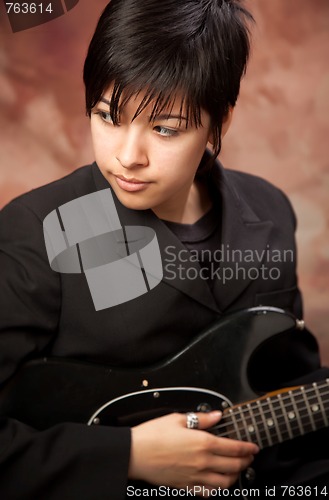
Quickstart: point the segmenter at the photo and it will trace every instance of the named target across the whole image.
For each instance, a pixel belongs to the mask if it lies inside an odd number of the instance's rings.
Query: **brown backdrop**
[[[299,224],[297,236],[299,247],[298,269],[305,302],[305,318],[319,340],[325,362],[329,363],[329,239],[328,235],[329,177],[328,143],[329,135],[329,2],[325,0],[249,0],[248,4],[256,17],[257,25],[254,30],[252,60],[242,86],[241,94],[231,129],[224,142],[221,158],[225,166],[247,171],[264,177],[283,189],[289,196],[297,213]],[[0,87],[0,207],[18,194],[60,177],[77,167],[93,160],[88,121],[85,116],[81,72],[86,49],[97,19],[107,0],[80,0],[79,4],[67,14],[50,22],[22,32],[12,33],[1,2],[0,9]]]

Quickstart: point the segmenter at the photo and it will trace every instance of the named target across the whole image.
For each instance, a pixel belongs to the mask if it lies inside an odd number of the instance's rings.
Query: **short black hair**
[[[184,96],[182,106],[189,122],[200,127],[202,107],[210,115],[214,144],[214,158],[218,157],[221,147],[221,134],[222,124],[231,106],[235,105],[240,89],[240,81],[246,70],[250,49],[250,39],[249,22],[254,21],[252,16],[239,0],[111,0],[102,13],[91,41],[84,66],[84,80],[86,92],[86,112],[90,116],[92,110],[112,83],[113,87],[110,104],[110,112],[114,123],[118,123],[119,107],[141,91],[146,92],[143,100],[137,111],[136,116],[150,103],[154,103],[151,119],[172,103],[178,93]]]

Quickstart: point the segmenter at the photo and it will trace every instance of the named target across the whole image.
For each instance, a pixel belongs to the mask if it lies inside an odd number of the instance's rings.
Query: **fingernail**
[[[219,418],[220,417],[222,416],[222,412],[220,411],[216,411],[218,410],[212,412],[213,414],[214,415]]]

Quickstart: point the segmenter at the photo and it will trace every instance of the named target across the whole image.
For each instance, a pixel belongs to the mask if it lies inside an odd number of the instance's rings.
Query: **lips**
[[[118,186],[125,191],[133,192],[140,191],[146,188],[150,183],[133,178],[126,178],[120,175],[121,176],[115,176],[115,179]]]

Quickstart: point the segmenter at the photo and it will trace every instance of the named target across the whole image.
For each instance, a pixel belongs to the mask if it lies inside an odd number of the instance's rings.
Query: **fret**
[[[277,412],[273,405],[272,398],[270,397],[267,398],[268,403],[271,413],[272,414],[276,432],[277,434],[277,442],[282,442],[283,440],[279,424]]]
[[[289,390],[288,393],[290,397],[291,402],[294,409],[294,412],[298,426],[299,430],[299,433],[303,435],[305,433],[304,430],[301,420],[297,405],[296,404],[293,391]],[[289,417],[289,412],[288,414],[288,419]]]
[[[260,400],[257,401],[258,408],[260,411],[260,415],[263,422],[264,428],[269,445],[270,447],[273,443],[272,442],[272,439],[269,431],[268,428],[263,410]]]
[[[267,397],[266,399],[263,399],[263,409],[265,421],[266,423],[266,427],[271,439],[271,445],[272,445],[278,442],[278,438],[276,426],[276,416],[270,403],[271,398]]]
[[[249,436],[249,440],[251,441],[255,441],[256,437],[256,431],[255,427],[254,422],[250,413],[250,409],[249,406],[250,405],[246,406],[244,411],[245,415],[245,420],[247,428],[247,431]]]
[[[279,399],[278,395],[274,395],[276,396],[271,398],[271,403],[276,416],[276,418],[279,429],[280,436],[277,436],[276,443],[291,439],[290,438],[289,430],[290,432],[291,428],[288,422],[289,422],[286,411],[284,405],[284,401]]]
[[[232,422],[234,426],[235,432],[238,440],[242,440],[242,438],[238,424],[233,409],[229,409],[229,411],[228,412],[231,417]]]
[[[306,407],[310,422],[311,426],[311,428],[314,432],[316,429],[316,427],[315,422],[313,417],[311,408],[309,403],[309,399],[306,394],[305,392],[305,388],[303,387],[301,387],[301,392],[303,399],[305,403],[305,407]]]
[[[247,404],[247,405],[252,423],[251,425],[250,432],[255,432],[256,436],[257,444],[258,444],[260,448],[263,448],[264,447],[263,442],[261,438],[258,426],[255,418],[254,415],[252,407],[250,403]]]
[[[284,406],[283,403],[281,396],[281,394],[278,394],[278,400],[280,404],[285,421],[287,430],[289,435],[289,438],[292,439],[293,437],[293,435],[290,422]]]
[[[246,439],[247,441],[251,441],[250,435],[247,422],[245,417],[243,407],[242,409],[240,405],[238,408],[239,415],[241,419],[242,424],[245,432]]]
[[[236,437],[233,424],[230,424],[231,418],[230,420],[230,415],[228,415],[228,410],[225,410],[219,424],[216,425],[211,432],[213,432],[216,436],[221,437],[227,437],[233,439],[237,438]]]
[[[319,388],[317,384],[318,383],[313,383],[313,385],[317,398],[317,400],[319,404],[325,425],[326,426],[328,426],[329,425],[328,420],[323,403],[322,398],[320,394]],[[328,379],[326,382],[328,383]]]
[[[312,387],[307,388],[305,392],[305,393],[308,398],[310,411],[311,411],[314,422],[315,430],[322,428],[325,424],[321,410],[321,407],[319,403],[318,396],[318,395],[315,389],[316,385],[312,384]]]
[[[302,432],[300,428],[296,428],[296,434],[294,435],[305,434],[313,430],[308,406],[304,396],[303,391],[304,393],[306,388],[302,387],[296,390],[292,390],[291,392],[295,406],[297,410],[297,423],[299,422],[302,428]],[[298,419],[299,416],[299,421]]]
[[[320,388],[324,390],[324,394],[328,395],[329,383],[329,378],[325,380],[325,382],[327,385],[327,387],[325,387],[324,385]],[[327,416],[329,412],[329,399],[327,398],[326,400],[323,398],[324,407],[326,403],[326,407],[325,409]]]
[[[264,448],[268,446],[269,446],[268,437],[266,431],[266,430],[262,416],[260,411],[259,410],[259,403],[256,399],[253,403],[252,401],[251,407],[253,412],[253,416],[257,427],[262,447]]]
[[[258,428],[250,410],[250,404],[247,404],[243,406],[239,406],[239,412],[246,436],[247,441],[254,442],[255,442],[257,438],[256,431]]]
[[[282,402],[286,404],[285,405],[286,411],[292,434],[292,437],[295,437],[295,432],[300,433],[300,427],[299,429],[296,413],[296,409],[290,396],[291,391],[284,394],[283,393]]]

